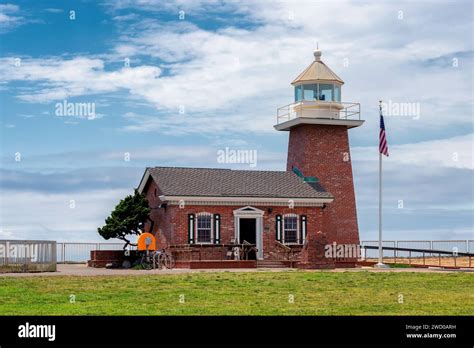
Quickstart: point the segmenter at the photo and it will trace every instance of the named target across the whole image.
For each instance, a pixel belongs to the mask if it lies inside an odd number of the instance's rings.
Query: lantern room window
[[[333,85],[331,84],[319,84],[318,87],[319,87],[318,100],[325,101],[332,101],[333,99]]]
[[[332,100],[339,102],[341,101],[341,87],[338,85],[334,85],[334,99]]]
[[[304,87],[304,92],[303,94],[304,100],[308,100],[309,101],[313,100],[317,100],[317,84],[305,84]]]
[[[341,86],[334,84],[303,84],[301,85],[295,86],[295,102],[306,101],[317,101],[315,100],[324,101],[328,101],[341,102]]]
[[[301,85],[295,87],[295,101],[298,102],[302,100],[303,100],[303,86]]]

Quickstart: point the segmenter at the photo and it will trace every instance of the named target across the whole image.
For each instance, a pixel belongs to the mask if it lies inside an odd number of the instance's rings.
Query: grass
[[[84,277],[74,276],[34,277],[0,277],[0,315],[7,315],[474,315],[474,274],[460,273],[382,272],[312,272],[297,271],[293,272],[221,272],[172,275]],[[75,303],[70,303],[70,295],[75,295]],[[403,303],[399,303],[400,295],[404,296]],[[289,303],[292,295],[295,303]]]
[[[406,264],[389,264],[389,267],[392,268],[411,268],[410,265]]]

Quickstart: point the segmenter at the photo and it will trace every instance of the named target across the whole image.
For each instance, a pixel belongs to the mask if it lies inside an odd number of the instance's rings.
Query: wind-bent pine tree
[[[105,225],[98,228],[98,232],[104,239],[108,240],[112,238],[116,238],[125,241],[124,249],[129,245],[137,245],[131,242],[127,237],[133,235],[140,235],[143,231],[146,221],[149,220],[150,209],[146,197],[135,190],[134,195],[129,195],[120,201],[118,205],[115,207],[110,216],[105,219]]]

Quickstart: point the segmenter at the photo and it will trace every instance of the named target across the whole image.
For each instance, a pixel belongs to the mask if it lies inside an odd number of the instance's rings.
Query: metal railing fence
[[[123,250],[124,243],[86,243],[64,242],[59,242],[57,245],[57,263],[83,263],[90,259],[90,250]],[[382,242],[384,247],[432,250],[442,250],[452,252],[474,252],[474,240],[411,240],[413,241],[403,240],[397,241],[391,240],[387,240]],[[390,250],[383,250],[384,257],[391,258],[395,257],[400,258],[409,257],[408,252],[404,251]],[[365,258],[378,258],[378,250],[367,249]],[[378,246],[378,241],[361,241],[361,246]],[[413,252],[410,257],[422,257],[422,253]],[[431,256],[427,252],[425,256]],[[434,252],[432,256],[438,256]]]
[[[308,107],[324,106],[321,110],[324,119],[329,115],[335,119],[349,119],[360,120],[360,103],[348,102],[331,102],[302,100],[302,101],[295,102],[284,106],[277,109],[277,124],[285,122],[301,116],[301,111],[303,106]]]
[[[390,251],[391,250],[397,253],[404,252],[408,252],[408,257],[403,259],[403,264],[406,264],[408,258],[408,264],[412,265],[412,261],[416,261],[421,258],[423,266],[433,266],[433,261],[430,257],[429,264],[427,264],[427,256],[429,255],[432,257],[433,254],[437,254],[438,264],[437,266],[442,267],[442,254],[446,260],[446,257],[453,259],[453,265],[444,265],[445,267],[454,266],[455,268],[459,266],[472,268],[472,258],[474,254],[470,253],[461,252],[455,251],[450,251],[431,249],[404,248],[390,247],[384,247],[383,245],[382,249]],[[366,245],[364,247],[365,253],[369,250],[379,250],[379,246],[372,246]],[[467,258],[467,262],[464,265],[457,263],[457,259],[460,257]],[[397,259],[396,254],[394,258],[390,260],[389,257],[388,262],[397,264]],[[421,256],[413,256],[413,254],[421,254]],[[398,258],[399,261],[402,258]]]
[[[55,241],[33,240],[0,240],[0,273],[13,272],[31,272],[56,271],[57,257],[57,245]]]
[[[474,240],[400,240],[398,241],[383,241],[383,246],[387,247],[413,249],[434,250],[440,250],[455,253],[474,253]],[[408,257],[409,251],[383,250],[383,257],[394,258],[401,258]],[[378,250],[372,249],[367,249],[366,252],[365,258],[378,258]],[[378,246],[378,241],[361,241],[361,246]],[[414,258],[424,256],[419,252],[412,252],[410,256]],[[425,256],[439,256],[435,253],[425,253]],[[449,255],[441,255],[446,257]]]
[[[57,257],[58,263],[83,263],[90,259],[90,252],[93,250],[122,250],[124,246],[124,243],[92,243],[70,242],[58,242],[57,245]],[[129,250],[134,248],[128,247]]]

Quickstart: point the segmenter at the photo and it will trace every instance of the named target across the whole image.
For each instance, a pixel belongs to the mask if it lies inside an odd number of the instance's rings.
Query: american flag
[[[380,108],[380,125],[379,144],[379,152],[384,155],[388,157],[389,155],[388,150],[388,146],[386,136],[384,121],[382,113],[382,111]]]

